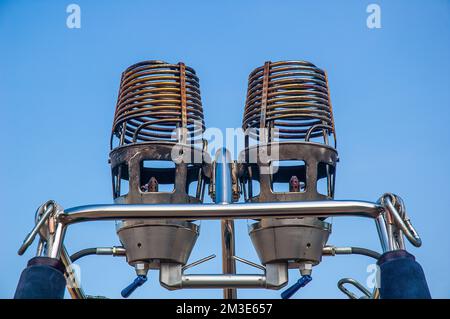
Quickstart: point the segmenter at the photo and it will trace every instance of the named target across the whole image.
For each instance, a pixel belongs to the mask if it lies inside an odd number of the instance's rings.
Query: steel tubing
[[[372,218],[377,218],[384,209],[380,204],[364,201],[334,200],[326,201],[284,202],[248,203],[226,204],[111,204],[88,205],[76,207],[67,209],[58,216],[58,220],[65,225],[81,222],[96,220],[134,219],[138,218],[161,219],[202,220],[227,219],[257,219],[265,217],[267,218],[306,217],[356,216]]]

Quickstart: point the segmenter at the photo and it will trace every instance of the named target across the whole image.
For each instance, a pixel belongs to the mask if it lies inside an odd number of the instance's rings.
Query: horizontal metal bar
[[[302,217],[357,216],[371,218],[376,218],[383,210],[382,206],[375,203],[364,201],[331,200],[327,201],[287,202],[253,203],[225,204],[129,204],[93,205],[81,206],[67,209],[58,216],[58,221],[66,225],[81,222],[99,220],[148,219],[178,219],[187,220],[240,219],[246,219]]]
[[[266,275],[240,274],[224,274],[202,275],[196,275],[182,275],[182,288],[265,288],[266,284]]]

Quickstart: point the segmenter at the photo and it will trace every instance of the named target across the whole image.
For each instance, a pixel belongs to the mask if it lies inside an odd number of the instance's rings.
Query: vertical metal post
[[[63,243],[65,235],[66,229],[65,225],[59,222],[58,224],[57,222],[56,228],[54,234],[50,237],[52,237],[48,242],[48,249],[47,256],[51,258],[60,259],[62,247],[63,247]]]
[[[383,253],[389,251],[389,238],[388,231],[386,227],[386,223],[384,218],[383,215],[379,215],[375,220],[375,222],[379,238]]]
[[[215,203],[224,205],[232,203],[232,186],[231,163],[231,157],[229,151],[225,148],[221,148],[216,153],[215,160],[216,158],[215,179]],[[236,274],[236,261],[232,258],[235,254],[234,220],[225,219],[221,221],[222,249],[222,265],[224,274]],[[237,299],[237,290],[234,288],[224,288],[224,299]]]

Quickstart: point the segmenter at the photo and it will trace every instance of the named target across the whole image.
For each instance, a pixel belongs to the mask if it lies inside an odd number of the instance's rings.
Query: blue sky
[[[449,193],[450,167],[450,1],[279,1],[191,1],[72,1],[81,7],[81,29],[67,29],[66,24],[66,8],[70,1],[10,1],[0,0],[0,116],[2,120],[0,168],[0,197],[2,205],[0,297],[11,298],[21,271],[33,254],[35,245],[21,258],[16,252],[24,237],[32,227],[35,208],[50,197],[66,207],[92,203],[112,203],[110,170],[108,164],[109,136],[121,73],[127,66],[142,60],[159,59],[174,63],[182,61],[196,70],[200,78],[206,125],[223,129],[240,126],[245,98],[248,73],[268,60],[307,60],[328,71],[331,97],[334,110],[340,160],[337,170],[336,199],[357,199],[374,201],[385,192],[394,192],[404,197],[410,217],[422,236],[424,244],[419,249],[408,246],[425,270],[432,296],[450,298],[450,234]],[[342,298],[335,284],[341,277],[354,277],[364,283],[368,275],[366,268],[373,261],[361,256],[326,257],[314,270],[312,281],[296,298]],[[100,256],[80,260],[83,286],[87,293],[119,298],[121,290],[134,279],[134,271],[121,258]],[[369,219],[335,218],[329,244],[361,246],[380,250],[374,224]],[[119,245],[113,221],[74,225],[68,231],[66,242],[69,251],[94,246]],[[134,298],[221,298],[221,290],[186,290],[170,292],[159,286],[156,273],[152,271],[148,282],[134,293]],[[203,220],[201,234],[190,260],[195,260],[213,253],[220,254],[220,224]],[[257,257],[246,232],[247,221],[239,221],[237,225],[237,255],[257,262]],[[382,29],[368,29],[366,7],[374,2],[381,6]],[[280,291],[240,290],[238,296],[250,298],[278,298]],[[216,273],[220,271],[220,257],[196,268],[195,272]],[[298,279],[298,271],[290,271],[291,284]],[[246,265],[238,265],[239,272],[254,271]]]

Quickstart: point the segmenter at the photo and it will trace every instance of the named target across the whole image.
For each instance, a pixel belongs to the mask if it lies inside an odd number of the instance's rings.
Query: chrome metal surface
[[[235,259],[235,260],[248,265],[261,270],[265,271],[267,269],[264,266],[260,265],[245,259],[237,256],[234,256],[231,258]]]
[[[383,253],[389,251],[389,237],[386,226],[386,222],[382,214],[381,214],[375,218],[375,223],[378,234]]]
[[[179,263],[185,265],[199,235],[199,226],[191,222],[166,220],[160,221],[131,220],[129,221],[123,221],[118,227],[117,233],[126,251],[127,261],[130,265],[135,265],[141,263],[146,263],[152,269],[158,269],[161,262]]]
[[[182,288],[241,288],[265,288],[266,284],[266,275],[242,274],[225,274],[203,275],[192,275],[184,275],[182,278]],[[230,299],[234,299],[236,298],[227,298],[230,296],[224,295],[225,298]]]
[[[212,254],[208,256],[194,262],[189,264],[182,267],[183,272],[184,271],[190,268],[192,268],[198,265],[208,261],[215,258],[217,256],[214,254]]]
[[[341,247],[329,246],[325,246],[323,249],[322,253],[325,257],[325,255],[329,256],[333,256],[337,254],[352,254],[352,248],[350,247]]]
[[[344,278],[340,280],[339,279],[338,285],[337,283],[339,289],[346,295],[351,299],[373,299],[373,295],[359,282],[354,279],[350,278]],[[345,284],[348,284],[353,286],[361,292],[363,293],[363,296],[361,297],[356,296],[355,294],[348,290],[345,286]]]
[[[256,288],[279,289],[286,285],[288,281],[288,269],[286,264],[271,264],[265,269],[263,274],[184,274],[184,268],[180,264],[168,263],[162,263],[160,269],[160,282],[162,286],[170,290],[189,288],[221,288]]]
[[[96,250],[96,254],[99,255],[103,255],[122,256],[126,256],[126,251],[124,247],[119,247],[115,246],[113,247],[97,247]]]
[[[389,212],[391,216],[395,222],[396,226],[399,227],[402,232],[407,238],[411,244],[417,247],[420,247],[422,243],[421,239],[417,232],[406,215],[406,211],[404,217],[400,216],[399,212],[395,207],[392,201],[392,198],[397,198],[392,194],[385,194],[382,198],[386,208],[387,212]]]
[[[113,205],[98,205],[82,206],[69,209],[56,215],[57,224],[55,236],[47,239],[49,257],[58,258],[66,229],[68,225],[76,223],[98,220],[120,220],[139,219],[160,220],[165,218],[170,219],[192,220],[201,219],[259,219],[263,217],[279,218],[284,217],[300,217],[357,216],[375,218],[383,211],[383,207],[378,204],[360,201],[313,201],[309,202],[258,203],[232,204],[221,205],[209,204],[205,205],[185,204],[165,204]]]
[[[232,179],[231,166],[232,162],[230,152],[225,148],[221,148],[216,152],[215,159],[215,173],[214,177],[215,189],[215,195],[214,199],[216,204],[228,204],[232,202],[232,190],[231,192]]]
[[[55,232],[51,240],[47,242],[48,250],[48,257],[58,259],[60,258],[61,250],[63,243],[65,235],[67,229],[64,224],[59,222],[60,223],[57,223]]]
[[[39,207],[36,213],[36,223],[31,232],[27,235],[18,251],[18,255],[23,255],[24,253],[34,240],[36,236],[41,230],[41,229],[55,211],[55,204],[53,201],[49,201]],[[37,250],[39,255],[42,248]]]
[[[331,216],[358,216],[376,219],[384,214],[389,217],[389,211],[382,204],[359,201],[332,201],[269,203],[236,204],[218,205],[98,205],[77,207],[58,212],[52,218],[57,222],[52,235],[47,238],[40,238],[46,241],[50,248],[47,253],[48,257],[61,255],[66,267],[70,267],[70,259],[64,249],[63,243],[65,230],[70,224],[96,220],[127,219],[143,218],[153,221],[161,218],[161,214],[167,215],[169,211],[172,219],[186,219],[186,214],[198,216],[202,219],[243,218],[254,218],[260,216],[275,218],[286,217]],[[287,263],[282,263],[266,265],[266,281],[265,288],[272,289],[278,289],[287,283]],[[229,288],[235,288],[239,280],[232,275],[220,276],[194,278],[193,285],[197,287],[212,285],[216,287],[220,282]],[[180,269],[174,273],[179,273],[179,283],[172,280],[161,278],[162,285],[170,289],[178,289],[182,282],[181,275],[183,271],[181,264],[171,264]],[[260,285],[251,281],[258,277],[251,276],[242,278],[252,278],[244,281],[243,286]],[[70,292],[74,298],[79,298],[81,294],[78,287]],[[209,283],[201,278],[210,278],[214,283]],[[160,275],[167,275],[169,272],[161,270]],[[347,253],[344,248],[338,252]],[[185,281],[191,275],[184,275]],[[46,223],[45,227],[50,227]]]
[[[265,217],[277,218],[300,217],[307,217],[356,216],[370,218],[377,218],[384,209],[380,204],[364,201],[331,200],[329,201],[289,202],[245,203],[237,203],[224,205],[206,204],[201,205],[193,204],[131,204],[127,205],[121,204],[105,204],[80,206],[67,209],[63,213],[58,216],[58,220],[66,225],[76,223],[97,220],[114,220],[144,218],[151,219],[211,220],[218,219],[259,219]]]
[[[321,260],[323,249],[331,232],[331,224],[320,220],[316,218],[303,218],[299,219],[264,219],[249,226],[249,235],[260,259],[263,265],[274,263],[284,262],[288,264],[289,268],[297,268],[302,264],[306,264],[317,265]]]
[[[222,148],[217,151],[215,158],[215,173],[214,177],[215,201],[216,204],[225,205],[232,203],[233,198],[232,195],[232,179],[231,164],[232,162],[230,153],[226,148]],[[222,260],[222,268],[224,274],[236,274],[236,261],[232,258],[235,254],[235,244],[234,221],[229,219],[225,219],[221,221]],[[232,288],[224,289],[224,299],[237,299],[237,290]]]

